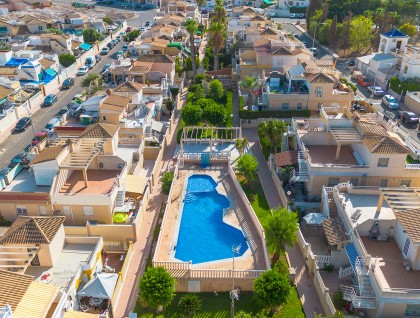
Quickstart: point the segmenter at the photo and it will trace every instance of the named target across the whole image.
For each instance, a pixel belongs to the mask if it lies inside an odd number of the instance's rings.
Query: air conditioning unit
[[[124,168],[124,164],[118,164],[117,167],[120,171],[121,170]]]

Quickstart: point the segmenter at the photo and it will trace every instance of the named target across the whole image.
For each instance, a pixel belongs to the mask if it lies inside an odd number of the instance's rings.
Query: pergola
[[[6,270],[14,272],[19,272],[24,273],[38,253],[39,247],[35,246],[18,246],[0,245],[0,269]]]
[[[342,145],[346,145],[361,142],[361,139],[359,133],[353,128],[347,128],[343,129],[331,129],[330,131],[333,137],[337,144],[337,147],[335,160],[338,160],[340,155],[341,147]]]
[[[419,194],[420,188],[406,188],[402,187],[400,188],[392,188],[380,189],[380,194],[379,198],[376,212],[379,213],[383,204],[384,199],[388,204],[394,211],[398,211],[412,209],[420,209],[420,196]]]

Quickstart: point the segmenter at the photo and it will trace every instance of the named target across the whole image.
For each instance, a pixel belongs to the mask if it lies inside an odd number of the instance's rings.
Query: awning
[[[274,3],[268,0],[264,0],[264,3],[268,4],[266,5],[270,5],[274,4]]]
[[[51,76],[56,76],[57,72],[53,69],[51,68],[47,68],[46,70],[45,68],[45,73]]]
[[[155,131],[160,133],[160,131],[161,133],[163,128],[163,124],[162,122],[154,121],[156,120],[152,121],[152,125],[151,129]]]
[[[84,312],[69,310],[71,311],[67,311],[64,315],[64,318],[98,318],[99,316],[99,314],[84,313]]]
[[[90,44],[86,43],[82,43],[79,47],[79,49],[87,51],[91,49],[90,48],[93,46]]]
[[[134,193],[139,194],[143,194],[145,191],[147,184],[148,178],[143,176],[126,175],[126,192]]]
[[[305,219],[306,224],[311,225],[321,225],[322,221],[325,220],[325,216],[324,216],[320,213],[310,213],[303,217],[304,221]]]
[[[13,313],[13,318],[38,317],[45,317],[49,311],[52,304],[55,300],[59,291],[58,287],[53,285],[45,284],[38,282],[32,282],[24,295],[16,309]]]
[[[82,290],[77,293],[78,296],[83,297],[94,297],[98,298],[111,299],[118,279],[119,274],[109,273],[99,273],[96,277],[92,278],[84,287]]]

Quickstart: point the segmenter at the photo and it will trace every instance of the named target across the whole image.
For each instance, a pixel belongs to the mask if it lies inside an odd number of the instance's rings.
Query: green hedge
[[[308,7],[298,7],[292,6],[294,7],[290,7],[289,10],[290,13],[302,13],[306,14],[307,8]]]
[[[390,85],[391,89],[399,94],[403,92],[407,92],[418,91],[420,90],[420,78],[415,78],[407,79],[403,81],[401,81],[397,78],[391,78],[390,81]]]
[[[340,81],[350,87],[353,91],[355,93],[357,92],[357,88],[356,85],[355,85],[351,82],[346,79],[347,78],[343,78],[341,79],[340,80]]]
[[[269,118],[282,118],[303,117],[310,117],[310,110],[283,110],[281,111],[241,111],[240,110],[239,115],[241,119],[248,119]]]
[[[243,110],[245,105],[244,98],[243,96],[239,96],[239,109],[242,111]]]

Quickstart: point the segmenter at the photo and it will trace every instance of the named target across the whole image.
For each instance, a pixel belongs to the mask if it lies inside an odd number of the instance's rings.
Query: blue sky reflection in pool
[[[217,184],[212,177],[204,175],[193,175],[189,177],[187,187],[176,249],[175,258],[182,261],[190,261],[194,264],[224,259],[232,257],[232,246],[241,244],[241,252],[234,257],[243,255],[248,248],[246,241],[241,231],[223,222],[223,209],[229,207],[229,202],[226,197],[217,193],[216,188]]]

